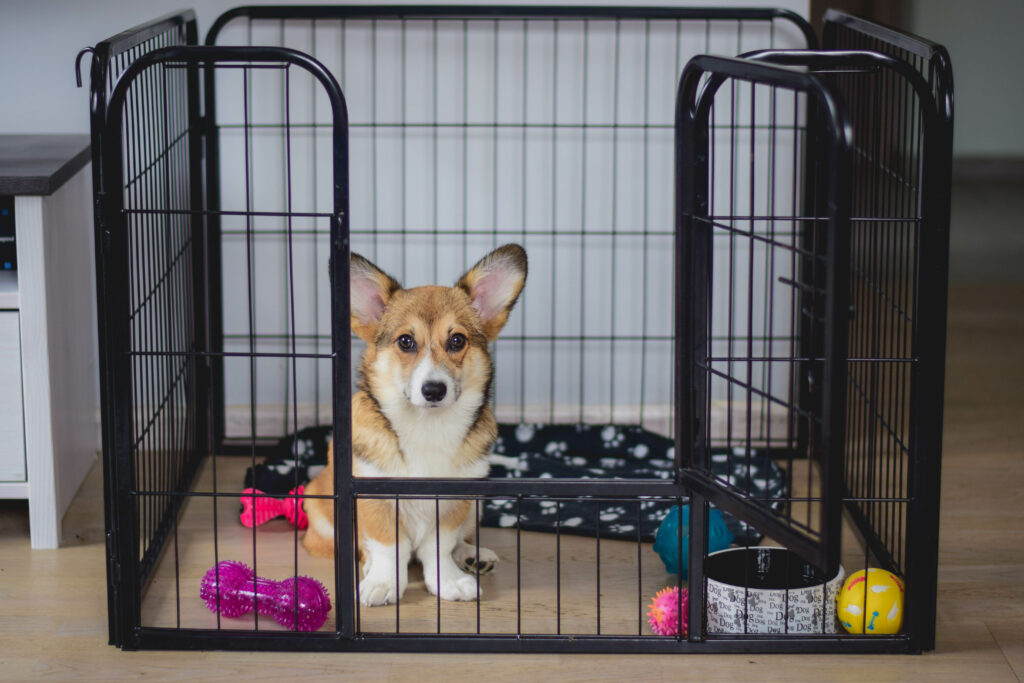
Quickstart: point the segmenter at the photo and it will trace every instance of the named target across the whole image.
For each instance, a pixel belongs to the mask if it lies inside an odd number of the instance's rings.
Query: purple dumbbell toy
[[[255,606],[260,614],[274,618],[278,623],[291,631],[296,628],[300,631],[315,631],[323,625],[331,608],[329,594],[319,581],[305,576],[300,576],[277,581],[256,577],[252,569],[243,563],[231,561],[222,561],[207,572],[202,581],[200,595],[210,610],[232,618],[239,617],[252,611]]]

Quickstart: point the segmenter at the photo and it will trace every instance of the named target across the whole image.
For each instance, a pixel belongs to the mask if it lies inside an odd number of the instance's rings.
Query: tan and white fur
[[[353,474],[358,477],[481,478],[488,476],[490,452],[498,432],[489,402],[494,369],[488,346],[496,339],[525,284],[527,261],[523,248],[510,243],[488,254],[451,287],[431,286],[403,289],[399,283],[362,257],[352,253],[350,262],[351,328],[367,345],[360,364],[359,390],[352,397],[352,436]],[[421,562],[427,590],[447,600],[476,600],[480,594],[476,575],[462,569],[491,570],[498,557],[491,551],[471,544],[477,518],[470,500],[400,500],[397,524],[394,500],[360,498],[356,506],[360,560],[359,600],[368,606],[392,603],[401,598],[408,584],[408,563],[415,558]],[[333,500],[308,498],[303,504],[310,521],[303,544],[315,556],[333,556],[335,539]],[[333,495],[333,443],[327,467],[305,488],[308,495]]]

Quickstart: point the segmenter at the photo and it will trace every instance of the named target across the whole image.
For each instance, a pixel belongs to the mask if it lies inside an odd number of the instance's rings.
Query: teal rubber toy
[[[680,506],[673,507],[662,521],[657,529],[655,542],[653,548],[662,560],[668,572],[672,574],[680,573],[677,564],[681,558],[681,579],[687,579],[689,558],[688,548],[689,528],[689,505],[682,505],[680,519]],[[712,553],[729,547],[734,538],[725,523],[721,511],[717,509],[710,509],[708,519],[708,552]],[[680,524],[682,524],[681,536],[679,530]],[[681,554],[679,546],[681,540]]]

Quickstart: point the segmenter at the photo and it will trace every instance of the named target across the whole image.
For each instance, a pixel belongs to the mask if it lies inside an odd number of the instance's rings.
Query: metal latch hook
[[[84,47],[78,54],[75,61],[75,71],[77,87],[82,87],[82,81],[80,68],[82,57],[88,53],[93,55],[95,51],[93,47]]]

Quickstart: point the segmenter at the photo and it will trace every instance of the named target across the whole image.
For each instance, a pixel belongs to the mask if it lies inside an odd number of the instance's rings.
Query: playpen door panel
[[[847,145],[832,97],[821,83],[796,72],[732,60],[698,57],[685,70],[677,110],[678,242],[677,298],[684,301],[677,318],[678,414],[693,416],[677,425],[683,482],[700,498],[746,522],[828,572],[837,562],[841,490],[836,477],[841,456],[843,396],[846,323],[844,291],[848,220],[841,180],[849,165]],[[786,471],[786,491],[768,496],[754,485],[730,483],[762,480],[771,464]]]

